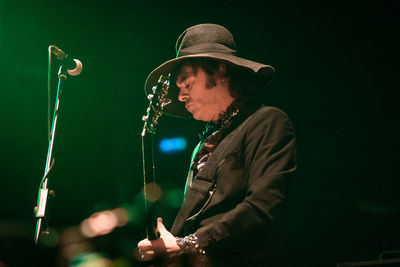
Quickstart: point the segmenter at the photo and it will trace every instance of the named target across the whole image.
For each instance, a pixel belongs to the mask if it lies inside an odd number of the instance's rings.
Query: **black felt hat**
[[[152,71],[147,78],[145,85],[146,94],[151,94],[153,86],[157,83],[160,75],[166,75],[174,71],[178,63],[187,58],[207,58],[212,59],[239,67],[245,69],[250,70],[261,80],[266,82],[270,80],[275,72],[272,66],[259,63],[236,56],[236,46],[232,35],[227,29],[222,26],[214,24],[199,24],[186,29],[179,37],[176,43],[176,58],[167,61]],[[174,116],[181,117],[190,117],[191,115],[185,108],[184,103],[178,100],[179,88],[171,82],[168,95],[172,102],[164,108],[163,113]]]

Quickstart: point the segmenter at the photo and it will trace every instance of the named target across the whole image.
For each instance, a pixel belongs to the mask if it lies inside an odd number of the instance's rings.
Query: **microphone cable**
[[[48,48],[48,60],[47,87],[47,117],[48,135],[48,141],[50,141],[51,136],[51,120],[50,116],[51,112],[51,102],[51,59],[52,59],[51,44]]]

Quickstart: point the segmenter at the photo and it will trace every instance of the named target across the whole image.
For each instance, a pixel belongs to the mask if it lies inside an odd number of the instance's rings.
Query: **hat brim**
[[[165,62],[151,72],[148,76],[145,83],[145,89],[146,95],[152,93],[152,87],[157,84],[158,79],[162,75],[166,75],[172,72],[181,61],[188,58],[198,58],[200,57],[213,59],[253,71],[263,83],[267,83],[273,76],[275,71],[273,67],[238,57],[231,54],[213,53],[206,53],[202,54],[188,55],[175,58]],[[188,118],[192,116],[185,108],[184,103],[178,100],[179,89],[174,82],[170,84],[167,97],[173,101],[163,109],[163,113],[168,115],[177,117]]]

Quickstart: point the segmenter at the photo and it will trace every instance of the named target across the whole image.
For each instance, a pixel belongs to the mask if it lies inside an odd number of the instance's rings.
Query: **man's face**
[[[207,88],[207,75],[200,67],[195,74],[190,66],[183,66],[178,73],[176,85],[180,88],[178,97],[179,101],[185,102],[185,108],[193,115],[194,119],[204,121],[218,121],[219,114],[223,113],[233,100],[226,83],[217,78],[216,85],[210,88]]]

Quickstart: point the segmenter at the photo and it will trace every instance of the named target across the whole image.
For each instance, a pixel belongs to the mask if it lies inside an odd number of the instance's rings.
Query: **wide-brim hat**
[[[190,58],[207,58],[212,59],[239,67],[244,69],[251,70],[262,83],[267,83],[272,77],[274,73],[274,69],[272,66],[259,63],[236,56],[236,46],[232,35],[227,29],[222,26],[214,24],[199,24],[186,29],[178,38],[176,44],[176,58],[167,61],[152,71],[147,78],[145,84],[145,88],[146,94],[152,94],[152,86],[156,85],[158,80],[161,75],[166,75],[176,71],[176,67],[182,60]],[[191,115],[185,108],[184,103],[178,100],[179,89],[174,82],[171,82],[169,88],[167,97],[173,101],[162,110],[164,114],[180,117],[191,117]]]

